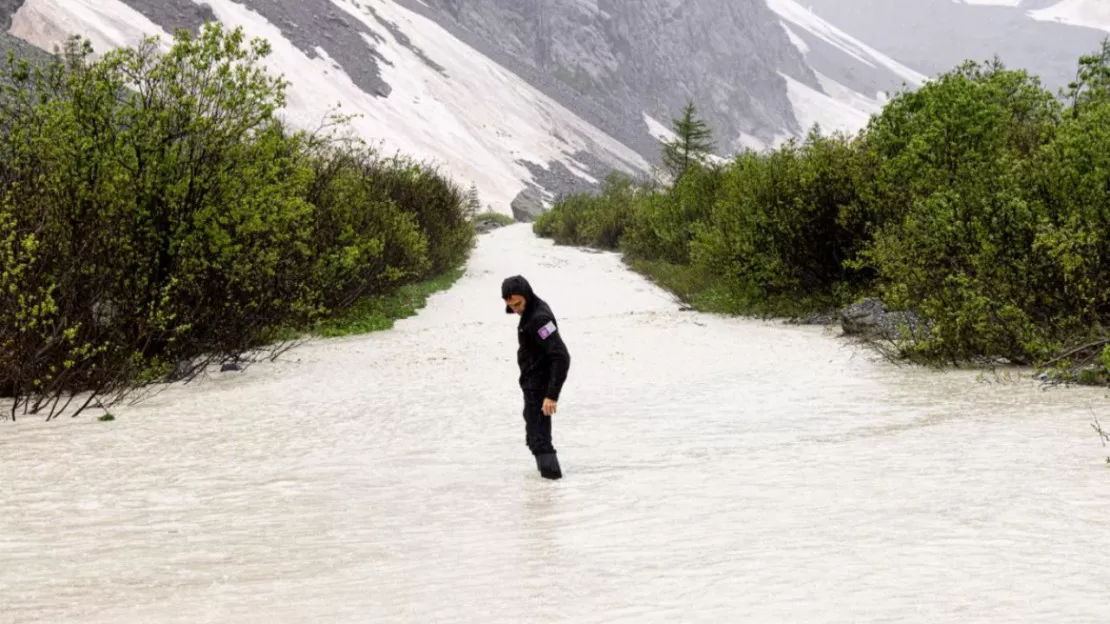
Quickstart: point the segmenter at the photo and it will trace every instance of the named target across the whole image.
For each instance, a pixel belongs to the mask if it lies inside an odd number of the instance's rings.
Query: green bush
[[[344,309],[368,294],[388,292],[400,284],[424,277],[432,266],[428,256],[429,238],[411,212],[403,211],[376,183],[377,172],[382,166],[368,150],[330,147],[313,160],[315,176],[308,192],[308,199],[316,208],[311,244],[315,261],[312,274],[315,289],[322,294],[322,304],[329,310]]]
[[[723,186],[724,172],[723,168],[695,163],[688,166],[677,184],[664,192],[653,190],[641,193],[631,220],[626,226],[625,235],[620,243],[622,251],[635,258],[656,259],[675,264],[687,264],[690,260],[690,244],[694,237],[695,228],[709,219]]]
[[[824,138],[811,132],[804,144],[789,143],[767,156],[746,152],[737,157],[724,176],[723,188],[708,220],[695,226],[695,237],[691,246],[692,261],[711,273],[722,276],[740,290],[758,298],[801,297],[831,294],[835,286],[846,279],[844,261],[860,242],[839,224],[841,209],[857,200],[853,180],[853,146],[844,137]]]
[[[799,314],[845,304],[865,295],[881,297],[888,307],[913,312],[928,330],[901,342],[902,354],[935,362],[1006,358],[1017,363],[1042,363],[1070,345],[1103,344],[1110,315],[1110,64],[1110,38],[1097,53],[1081,57],[1076,80],[1061,102],[1025,71],[1006,69],[1000,61],[964,63],[914,91],[897,94],[856,137],[810,135],[764,153],[742,152],[721,169],[692,165],[672,188],[640,188],[628,202],[611,200],[612,191],[568,198],[543,217],[536,233],[567,243],[614,247],[612,239],[595,236],[596,223],[621,223],[619,247],[636,267],[705,310]],[[1098,359],[1094,347],[1075,351],[1087,364]],[[689,110],[675,132],[694,126]]]
[[[571,194],[558,200],[552,209],[541,214],[533,224],[533,231],[539,236],[552,238],[557,244],[570,245],[585,245],[610,250],[616,250],[628,224],[635,219],[635,206],[639,188],[632,180],[622,174],[615,172],[607,177],[599,194],[595,196],[584,193]]]
[[[146,383],[187,375],[210,362],[239,358],[296,330],[342,313],[362,297],[382,295],[460,264],[474,240],[474,227],[466,220],[463,192],[430,169],[398,158],[383,160],[361,147],[287,130],[274,113],[284,105],[284,80],[268,76],[259,66],[270,46],[212,23],[197,37],[179,30],[168,53],[158,54],[153,39],[90,62],[91,47],[71,39],[62,57],[42,70],[9,58],[0,90],[0,233],[0,394],[14,399],[13,410],[56,414],[81,391],[84,401],[115,401]]]
[[[429,167],[403,156],[397,155],[376,162],[362,169],[374,196],[390,200],[402,211],[411,215],[428,238],[428,263],[425,274],[439,274],[457,267],[465,258],[475,243],[475,233],[468,216],[466,191]]]
[[[472,223],[490,222],[501,226],[507,226],[515,224],[516,220],[512,216],[495,211],[491,206],[489,209],[483,212],[475,212],[471,218]]]
[[[1029,159],[1052,138],[1061,113],[1059,105],[1037,80],[1023,72],[969,63],[915,92],[897,97],[872,123],[866,146],[884,156],[863,187],[868,189],[860,210],[878,225],[873,242],[858,258],[875,269],[882,297],[893,307],[914,310],[932,321],[931,333],[908,346],[930,358],[1004,357],[1024,363],[1047,355],[1052,346],[1045,334],[1043,296],[1053,290],[1033,245],[1042,216],[1029,199]]]

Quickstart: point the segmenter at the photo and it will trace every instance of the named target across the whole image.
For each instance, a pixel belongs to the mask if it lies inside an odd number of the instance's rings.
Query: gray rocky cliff
[[[491,47],[572,90],[578,101],[586,100],[621,118],[620,124],[643,127],[642,111],[668,126],[688,100],[694,100],[716,134],[719,149],[731,152],[742,132],[768,142],[777,134],[801,131],[787,95],[781,71],[819,90],[818,81],[772,11],[760,0],[476,0],[429,0],[434,20],[470,31],[487,48]]]
[[[646,113],[667,127],[689,100],[694,101],[714,132],[720,154],[726,154],[739,146],[741,132],[767,142],[782,134],[800,132],[780,71],[821,91],[815,76],[764,0],[396,0],[399,4],[430,19],[594,125],[654,162],[660,150],[642,116]],[[351,20],[330,0],[237,0],[279,28],[284,36],[312,58],[318,45],[368,94],[388,99],[392,88],[380,76],[381,57],[362,37],[373,33]],[[182,26],[194,31],[213,14],[205,4],[189,0],[120,0],[168,31]],[[8,14],[21,4],[21,0],[0,0],[0,7]],[[406,43],[394,25],[378,18],[381,23]],[[358,3],[375,16],[374,3]]]
[[[596,127],[655,163],[661,150],[643,117],[646,113],[667,128],[689,100],[695,102],[713,130],[720,155],[726,155],[739,147],[742,134],[769,143],[782,136],[801,133],[782,73],[822,91],[814,73],[763,0],[393,0],[404,7],[427,18]],[[393,88],[382,75],[389,55],[379,49],[386,39],[345,13],[342,0],[235,0],[268,21],[309,58],[321,51],[339,65],[361,91],[384,102],[393,97]],[[523,154],[516,162],[529,170],[528,188],[516,199],[520,213],[533,213],[538,199],[595,187],[558,162],[529,162]],[[215,14],[207,4],[195,0],[119,0],[169,32],[181,27],[195,31]],[[375,1],[355,3],[435,71],[445,72],[404,35],[407,24],[394,24],[384,18],[383,5]],[[611,170],[596,154],[578,151],[570,155],[595,179],[601,179]],[[0,0],[0,17],[9,18],[23,0]]]

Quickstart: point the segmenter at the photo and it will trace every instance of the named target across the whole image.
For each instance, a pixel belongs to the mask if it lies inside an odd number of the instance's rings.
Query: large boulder
[[[539,188],[531,185],[520,191],[512,201],[510,206],[514,217],[517,221],[524,222],[531,222],[540,216],[544,210],[542,195]]]
[[[839,313],[840,324],[845,335],[850,335],[876,339],[895,340],[903,338],[902,327],[907,327],[913,335],[928,336],[929,325],[912,312],[900,311],[888,311],[881,300],[874,298],[865,298],[864,300],[841,309]]]

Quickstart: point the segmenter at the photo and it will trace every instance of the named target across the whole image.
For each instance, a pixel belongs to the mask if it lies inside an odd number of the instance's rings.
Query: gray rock
[[[520,222],[531,222],[544,212],[544,207],[542,195],[536,186],[531,185],[518,193],[511,203],[511,208],[514,218]]]
[[[888,340],[900,340],[903,336],[903,327],[908,328],[912,335],[923,337],[928,336],[929,325],[912,312],[886,310],[883,302],[875,298],[865,298],[864,300],[846,307],[839,311],[839,321],[845,335]]]
[[[282,31],[283,35],[310,58],[317,58],[316,46],[320,47],[341,66],[355,84],[366,93],[379,97],[388,97],[392,88],[382,79],[378,64],[388,62],[362,38],[364,34],[377,42],[383,43],[373,32],[357,21],[346,17],[344,13],[328,0],[239,0],[239,4],[257,12]],[[184,28],[196,32],[203,23],[215,18],[210,7],[187,0],[123,0],[123,2],[169,32]],[[396,27],[375,15],[379,22],[392,31]],[[408,44],[408,39],[401,41],[402,45]]]
[[[844,333],[849,335],[868,334],[873,332],[880,327],[885,316],[885,310],[884,305],[879,299],[867,298],[860,302],[849,306],[840,311],[839,316]]]
[[[12,21],[12,17],[19,9],[23,4],[25,0],[0,0],[0,25],[5,33],[11,28]]]
[[[168,381],[172,382],[181,380],[193,374],[196,364],[190,360],[180,360],[177,364],[172,372],[170,373]]]

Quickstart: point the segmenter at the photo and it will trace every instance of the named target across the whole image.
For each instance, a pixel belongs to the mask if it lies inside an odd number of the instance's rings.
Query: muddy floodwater
[[[0,621],[7,622],[824,622],[1110,622],[1110,454],[1089,425],[1097,417],[1110,424],[1107,391],[1092,388],[1044,389],[1025,375],[1007,381],[973,372],[938,372],[890,365],[824,329],[686,313],[666,294],[623,267],[616,256],[553,246],[519,224],[483,236],[462,281],[390,332],[306,344],[275,362],[169,389],[141,404],[114,409],[115,422],[97,422],[97,412],[47,424],[31,418],[0,424]],[[553,427],[565,477],[559,482],[541,480],[526,447],[515,363],[515,316],[504,315],[499,282],[514,273],[524,274],[557,313],[574,362]]]

